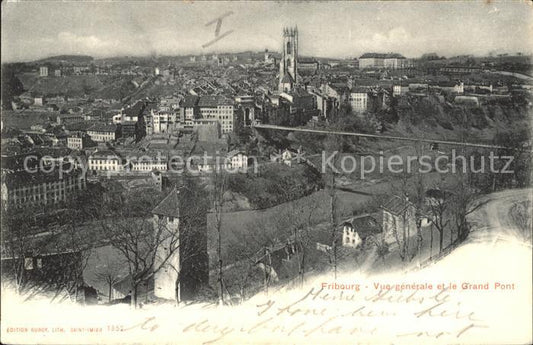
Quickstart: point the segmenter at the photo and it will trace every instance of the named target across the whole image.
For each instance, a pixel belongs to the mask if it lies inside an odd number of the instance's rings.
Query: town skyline
[[[301,55],[328,58],[348,58],[357,57],[366,52],[397,52],[408,57],[418,57],[423,54],[433,52],[443,56],[472,55],[479,56],[504,53],[532,53],[527,35],[533,30],[530,11],[523,2],[501,3],[422,3],[415,6],[403,2],[371,3],[365,2],[341,3],[334,7],[319,3],[201,3],[175,3],[163,2],[136,4],[126,2],[96,3],[55,3],[7,2],[2,5],[2,62],[30,61],[58,55],[89,55],[96,58],[195,55],[269,50],[280,51],[279,34],[285,26],[298,25],[302,39]],[[215,37],[215,25],[205,25],[223,15],[227,15],[221,22],[220,36],[228,31],[227,35],[208,45]],[[46,18],[39,15],[48,12]]]
[[[530,43],[532,1],[497,2],[421,1],[289,1],[111,0],[10,0],[2,4],[2,32],[0,254],[2,317],[1,343],[27,343],[39,338],[45,343],[135,343],[141,341],[175,344],[227,342],[262,344],[266,339],[289,344],[322,342],[338,344],[394,342],[426,342],[478,344],[483,338],[498,343],[531,343],[531,271],[533,202],[532,175],[533,52]]]

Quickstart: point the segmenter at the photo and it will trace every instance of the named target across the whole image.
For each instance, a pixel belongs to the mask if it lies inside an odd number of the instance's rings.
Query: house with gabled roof
[[[376,217],[370,214],[362,214],[349,218],[342,222],[341,226],[343,231],[342,236],[342,246],[356,248],[360,246],[368,237],[381,235],[382,231],[382,228]]]
[[[385,243],[393,243],[395,240],[395,234],[403,233],[404,230],[411,235],[416,234],[416,222],[417,220],[416,207],[413,203],[409,201],[408,197],[402,197],[394,195],[381,206],[383,220],[382,225]]]
[[[94,124],[86,130],[87,134],[90,136],[93,141],[98,142],[105,142],[112,141],[116,139],[116,129],[117,129],[115,125],[108,124],[99,122]]]
[[[248,167],[248,157],[245,153],[244,151],[238,150],[237,149],[230,151],[227,155],[227,159],[231,162],[231,166],[232,170],[237,171],[246,172]]]

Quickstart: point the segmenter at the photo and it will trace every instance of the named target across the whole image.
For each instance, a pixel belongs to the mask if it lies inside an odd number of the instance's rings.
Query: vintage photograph
[[[1,343],[15,344],[530,344],[532,340],[532,201],[533,1],[12,1],[1,3]]]

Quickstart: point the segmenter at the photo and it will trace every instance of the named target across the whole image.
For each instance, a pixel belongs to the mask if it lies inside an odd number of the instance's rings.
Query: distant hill
[[[35,61],[37,63],[67,63],[76,64],[87,63],[93,61],[94,59],[93,57],[85,55],[57,55],[59,56],[55,56],[49,57]]]

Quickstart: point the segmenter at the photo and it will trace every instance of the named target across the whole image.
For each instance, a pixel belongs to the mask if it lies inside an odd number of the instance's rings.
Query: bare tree
[[[398,252],[400,257],[403,262],[408,258],[409,240],[409,225],[408,220],[409,222],[407,211],[403,211],[400,215],[401,224],[398,224],[395,217],[393,217],[392,222],[393,222],[392,227],[392,232],[397,243],[399,248]],[[397,228],[400,227],[400,229]]]
[[[278,217],[271,219],[257,220],[250,223],[245,229],[241,228],[229,228],[222,239],[225,245],[221,248],[224,266],[222,268],[224,279],[223,289],[230,295],[234,295],[239,294],[241,302],[249,290],[253,290],[258,291],[262,288],[266,293],[272,281],[273,272],[269,258],[270,252],[277,240],[276,227],[273,225],[277,222]],[[218,261],[216,269],[218,277],[220,274]],[[214,235],[218,238],[218,232]]]
[[[2,254],[3,258],[2,275],[14,285],[15,291],[29,299],[37,295],[46,294],[52,298],[76,298],[78,289],[83,284],[83,271],[86,265],[89,251],[93,244],[88,232],[83,233],[78,230],[75,221],[61,226],[57,225],[49,226],[48,222],[38,227],[32,227],[28,218],[28,213],[33,215],[40,211],[35,208],[27,208],[22,210],[13,210],[5,217],[2,226]],[[49,215],[45,209],[43,215]]]
[[[375,246],[377,256],[381,259],[383,263],[385,262],[385,258],[386,256],[389,252],[389,247],[387,243],[385,242],[384,238],[380,236],[371,235],[367,237],[366,242],[371,245]]]
[[[422,146],[420,142],[417,142],[415,146],[416,151],[418,159],[418,165],[416,169],[415,178],[416,178],[415,183],[416,184],[415,189],[416,190],[414,204],[416,208],[415,214],[416,220],[416,251],[411,257],[412,260],[416,256],[418,256],[420,261],[420,256],[423,243],[422,226],[422,219],[424,216],[425,188],[425,184],[423,176],[420,169],[420,160],[422,156]]]
[[[434,242],[433,227],[434,226],[433,222],[430,222],[430,255],[429,259],[431,260],[433,255],[433,240]]]
[[[443,192],[439,197],[431,198],[428,202],[429,209],[431,214],[431,221],[437,230],[439,234],[439,253],[441,253],[443,249],[443,242],[445,231],[449,224],[449,214],[451,207],[451,202],[450,193]],[[432,243],[433,238],[431,238]]]
[[[293,232],[292,228],[294,224],[287,209],[279,212],[275,218],[264,219],[254,222],[250,231],[251,236],[245,236],[246,240],[242,242],[243,246],[249,247],[248,251],[253,257],[254,264],[263,271],[263,289],[267,295],[271,284],[278,281],[278,275],[273,266],[272,257],[277,251],[284,247],[285,243],[295,239],[290,236]]]
[[[270,223],[275,233],[276,238],[283,242],[287,243],[287,247],[290,252],[290,256],[294,257],[297,264],[300,283],[304,282],[307,267],[309,250],[315,245],[312,240],[311,227],[316,224],[318,220],[314,218],[319,205],[315,198],[309,201],[304,205],[296,205],[292,204],[279,213],[275,219]]]
[[[84,284],[83,273],[87,265],[91,250],[97,244],[95,232],[91,230],[81,231],[76,219],[71,219],[70,223],[60,228],[58,232],[54,234],[51,240],[53,251],[67,254],[67,259],[61,261],[53,271],[62,273],[51,279],[56,280],[57,291],[61,287],[68,292],[71,298],[78,298],[78,288]],[[53,274],[46,274],[49,275],[53,277]],[[74,260],[71,261],[73,256]]]
[[[131,281],[131,305],[136,308],[138,304],[138,294],[140,286],[145,283],[164,267],[168,266],[171,260],[178,251],[180,246],[180,232],[168,224],[166,217],[153,217],[151,210],[158,195],[147,195],[138,193],[127,196],[120,208],[119,212],[112,217],[106,218],[100,221],[102,233],[101,237],[120,252],[124,257],[127,263]]]
[[[471,229],[466,217],[484,205],[484,202],[480,202],[476,201],[478,195],[476,190],[472,188],[461,178],[453,190],[452,203],[451,202],[453,216],[455,223],[455,229],[457,234],[456,241],[451,240],[452,245],[455,242],[460,243],[467,239]]]
[[[4,214],[2,225],[2,257],[7,259],[3,260],[2,273],[4,282],[7,280],[11,281],[15,288],[15,291],[20,294],[22,292],[25,282],[25,268],[26,256],[33,248],[32,241],[32,237],[27,223],[9,215],[9,217]],[[9,260],[9,267],[4,263]],[[9,277],[5,274],[9,272]]]
[[[108,259],[109,260],[105,260],[103,267],[99,268],[95,275],[95,279],[100,282],[106,284],[108,291],[108,302],[111,302],[113,298],[113,286],[117,283],[123,278],[121,275],[121,267],[118,263]]]
[[[296,256],[298,264],[298,273],[300,277],[300,283],[303,284],[305,279],[307,260],[309,250],[314,246],[310,231],[311,227],[316,224],[317,220],[313,218],[319,207],[319,205],[314,198],[306,207],[301,207],[295,212],[291,212],[294,216],[293,231],[292,235],[296,244]]]
[[[318,220],[315,218],[319,204],[315,199],[301,203],[293,203],[284,207],[277,212],[275,217],[262,218],[248,224],[244,229],[240,228],[230,229],[224,234],[226,239],[231,239],[224,247],[224,276],[227,281],[224,287],[235,294],[238,292],[242,301],[248,291],[257,291],[261,288],[267,294],[273,283],[281,279],[276,271],[280,267],[274,267],[272,260],[273,255],[279,255],[281,251],[285,251],[290,267],[297,268],[297,276],[292,278],[298,278],[298,282],[303,282],[307,269],[309,249],[314,245],[310,231],[310,227]]]
[[[335,177],[333,173],[331,175],[331,182],[329,190],[330,194],[330,217],[331,235],[333,267],[334,267],[334,278],[336,281],[337,273],[337,246],[338,236],[336,216],[336,204],[335,181]]]
[[[336,281],[338,264],[337,259],[338,250],[337,246],[338,240],[337,217],[336,183],[336,176],[339,172],[337,168],[339,157],[339,152],[342,148],[342,142],[333,136],[328,136],[324,144],[326,152],[333,156],[332,165],[329,169],[326,169],[325,174],[326,185],[329,193],[329,208],[330,242],[332,247],[330,260],[333,266],[334,274],[334,278]]]
[[[229,246],[227,249],[227,258],[233,261],[232,263],[228,263],[224,268],[226,282],[225,287],[231,296],[238,295],[239,301],[241,303],[246,299],[248,295],[260,290],[258,282],[263,280],[263,285],[264,287],[265,271],[261,272],[261,268],[258,266],[259,252],[254,252],[251,250],[251,246],[246,245],[243,241],[237,241],[235,245]]]
[[[163,199],[164,193],[145,193],[141,191],[135,191],[115,200],[112,214],[100,220],[100,238],[106,243],[117,249],[124,257],[130,279],[131,303],[133,307],[137,307],[139,290],[141,286],[145,285],[151,279],[162,269],[173,265],[173,260],[179,253],[179,249],[183,241],[180,239],[181,233],[174,224],[169,224],[170,218],[162,216],[154,216],[151,210]],[[178,204],[172,204],[172,213],[179,214]],[[110,207],[105,203],[101,206],[104,210]],[[179,270],[176,266],[169,268]]]
[[[223,168],[215,167],[212,176],[212,185],[213,191],[212,196],[213,208],[215,219],[215,228],[217,235],[217,241],[218,273],[217,280],[219,303],[224,304],[224,287],[223,270],[222,247],[222,219],[224,211],[223,207],[224,205],[224,196],[227,185],[227,177]]]
[[[398,197],[405,199],[408,206],[403,210],[399,216],[400,220],[400,225],[396,220],[397,218],[393,217],[393,224],[392,231],[399,248],[399,255],[402,261],[404,261],[409,258],[410,224],[410,217],[416,216],[417,211],[415,207],[414,214],[411,214],[411,204],[409,201],[409,197],[411,190],[409,178],[411,177],[406,174],[402,174],[398,183],[393,185],[392,187]]]
[[[137,308],[139,287],[150,279],[161,269],[166,265],[169,260],[179,248],[178,233],[167,227],[163,220],[153,221],[144,217],[135,219],[128,218],[124,218],[102,221],[102,230],[108,234],[108,239],[109,243],[123,254],[128,264],[128,268],[131,279],[131,305]],[[161,256],[162,249],[164,249],[165,254]]]

